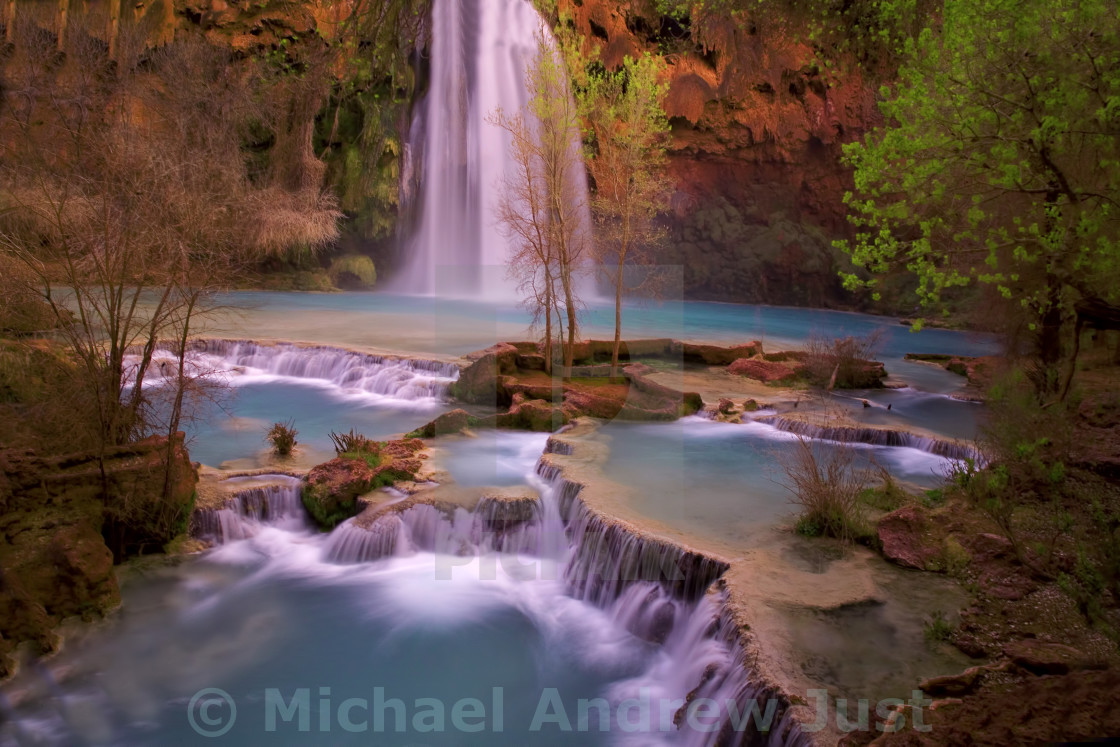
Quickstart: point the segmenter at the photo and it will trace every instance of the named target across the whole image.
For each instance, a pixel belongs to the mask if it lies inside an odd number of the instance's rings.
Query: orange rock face
[[[677,188],[672,200],[672,239],[663,263],[681,266],[683,291],[690,297],[778,303],[824,304],[847,300],[835,280],[838,259],[830,241],[848,232],[842,196],[851,186],[851,173],[839,161],[842,144],[853,140],[879,121],[874,90],[858,73],[826,77],[817,70],[814,51],[791,31],[745,15],[734,20],[715,16],[676,20],[655,15],[651,3],[621,0],[559,0],[560,13],[570,15],[588,47],[597,46],[605,66],[618,66],[624,56],[646,51],[667,53],[669,92],[664,105],[673,127],[668,164]]]

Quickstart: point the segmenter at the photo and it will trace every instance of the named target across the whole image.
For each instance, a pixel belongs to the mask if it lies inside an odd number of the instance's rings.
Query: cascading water
[[[339,724],[312,718],[319,731],[307,736],[292,717],[277,716],[275,729],[262,727],[262,688],[274,688],[288,701],[300,686],[333,684],[316,692],[367,702],[371,683],[400,698],[402,710],[414,702],[492,696],[491,686],[504,692],[505,726],[478,736],[487,744],[630,745],[802,745],[806,740],[777,697],[753,684],[720,592],[704,592],[726,566],[657,539],[609,531],[609,520],[586,508],[575,486],[543,462],[534,470],[526,463],[526,479],[541,495],[482,500],[473,512],[418,504],[386,512],[367,529],[348,522],[327,537],[302,520],[298,480],[277,475],[253,476],[221,509],[196,518],[196,531],[221,541],[174,594],[170,618],[158,624],[140,617],[94,655],[36,675],[51,684],[52,697],[37,697],[41,687],[16,687],[17,702],[5,704],[0,736],[61,744],[93,733],[102,741],[122,744],[183,743],[194,738],[183,715],[193,691],[218,686],[243,712],[230,735],[238,744],[272,744],[279,737],[333,743]],[[371,729],[378,744],[464,744],[457,732],[431,734],[412,723],[413,729]],[[573,718],[567,727],[529,725],[550,692]],[[694,728],[686,713],[699,698],[711,699],[720,710],[718,729]],[[589,567],[621,575],[618,583],[588,587],[577,579]],[[748,717],[754,711],[769,728],[756,730]],[[548,451],[563,452],[563,443],[549,442]],[[359,532],[377,539],[360,543]]]
[[[975,447],[956,441],[919,435],[905,431],[882,428],[843,426],[825,426],[785,417],[771,415],[754,418],[755,422],[765,423],[778,430],[813,439],[846,443],[860,443],[874,446],[911,448],[930,453],[952,461],[963,461],[967,459],[982,462],[982,456]]]
[[[255,536],[263,525],[271,525],[295,531],[311,528],[301,498],[302,481],[298,478],[282,475],[262,475],[249,478],[231,478],[226,482],[233,484],[246,481],[267,482],[272,484],[250,487],[233,493],[230,499],[221,508],[197,510],[193,515],[190,529],[193,536],[220,544],[246,539]]]
[[[538,50],[538,33],[549,34],[547,25],[529,0],[435,0],[432,5],[430,86],[415,122],[406,153],[420,162],[412,166],[419,179],[418,218],[405,269],[395,285],[400,291],[449,297],[512,298],[514,290],[505,277],[510,245],[496,224],[495,213],[502,182],[510,167],[510,138],[506,132],[488,120],[498,109],[511,117],[521,111],[531,98],[524,77]],[[586,197],[586,178],[580,173],[578,191]]]
[[[454,364],[437,361],[387,357],[323,346],[307,347],[285,343],[265,344],[249,341],[227,340],[195,340],[189,344],[186,365],[188,375],[222,377],[232,384],[283,379],[301,380],[326,385],[344,392],[366,396],[379,402],[392,402],[397,404],[430,405],[443,398],[449,385],[458,378],[459,370]],[[174,351],[160,348],[156,351],[146,381],[155,384],[163,377],[174,375],[176,368]],[[128,359],[131,366],[138,365],[135,354]]]

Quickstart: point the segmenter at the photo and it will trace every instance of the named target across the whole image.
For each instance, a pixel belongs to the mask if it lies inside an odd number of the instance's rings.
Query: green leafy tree
[[[664,61],[648,54],[636,59],[627,57],[619,70],[591,75],[582,95],[595,141],[588,164],[596,188],[592,206],[600,227],[599,259],[607,270],[615,292],[615,322],[612,371],[617,376],[621,331],[621,310],[624,291],[641,289],[627,286],[625,275],[627,261],[649,264],[649,251],[664,238],[653,222],[665,203],[671,185],[665,175],[665,140],[670,128],[661,103],[667,91],[667,84],[658,82]],[[645,284],[656,277],[648,274],[642,279]]]
[[[1120,209],[1120,27],[1116,2],[1107,0],[947,0],[938,26],[924,29],[908,46],[897,84],[884,92],[886,125],[846,149],[846,160],[855,167],[855,192],[845,197],[859,231],[854,241],[840,244],[869,275],[846,275],[847,286],[876,288],[881,275],[903,267],[917,278],[917,294],[924,305],[938,309],[950,289],[973,284],[991,286],[1005,299],[1033,343],[1035,388],[1043,396],[1055,392],[1068,345],[1074,304],[1082,298],[1115,296]]]

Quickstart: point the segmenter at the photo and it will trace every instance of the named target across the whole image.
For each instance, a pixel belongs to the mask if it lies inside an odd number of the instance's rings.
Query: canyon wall
[[[690,298],[806,305],[852,305],[856,300],[841,289],[835,273],[846,259],[830,247],[833,239],[848,233],[842,196],[851,184],[850,170],[840,164],[841,148],[879,122],[874,90],[854,66],[840,74],[823,72],[808,41],[809,30],[796,20],[729,12],[672,17],[659,14],[651,0],[558,0],[558,15],[569,18],[588,48],[595,46],[608,69],[619,64],[624,56],[647,52],[666,55],[669,90],[665,108],[672,126],[668,165],[676,185],[669,217],[671,240],[662,262],[681,266],[685,293]]]
[[[808,40],[810,20],[779,13],[782,3],[726,3],[692,4],[692,13],[663,14],[668,3],[651,0],[555,0],[555,16],[575,29],[588,53],[595,49],[606,67],[618,66],[624,56],[650,52],[665,56],[669,88],[665,107],[672,126],[668,165],[676,187],[664,216],[671,238],[658,260],[679,269],[681,286],[686,298],[763,303],[852,307],[864,302],[841,289],[836,272],[848,262],[830,243],[849,232],[842,199],[852,177],[840,161],[842,145],[859,137],[878,122],[874,88],[857,65],[825,68]],[[403,162],[411,104],[424,94],[427,0],[402,0],[378,5],[406,9],[417,20],[397,43],[413,50],[411,71],[392,73],[387,83],[372,63],[347,57],[333,90],[291,125],[309,143],[305,151],[324,161],[323,172],[346,214],[340,250],[373,254],[383,277],[390,275],[404,248],[394,239],[408,232],[403,212],[412,183]],[[354,3],[299,0],[140,0],[119,19],[122,38],[139,30],[148,45],[196,34],[233,48],[241,60],[293,67],[336,38]],[[92,0],[86,5],[92,28],[111,32],[114,0]],[[20,13],[38,13],[40,26],[58,25],[51,3],[19,3]],[[359,94],[336,95],[351,84],[345,77],[367,64]],[[368,40],[354,54],[368,54]],[[741,5],[752,10],[726,10]]]

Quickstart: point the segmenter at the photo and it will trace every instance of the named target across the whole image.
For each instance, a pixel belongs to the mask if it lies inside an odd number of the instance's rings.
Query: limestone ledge
[[[697,536],[640,515],[633,507],[630,488],[611,479],[603,470],[610,449],[586,438],[599,426],[589,419],[579,419],[569,429],[551,437],[541,465],[556,470],[564,482],[578,487],[578,498],[588,510],[605,521],[647,541],[675,545],[681,552],[703,557],[727,569],[717,577],[708,593],[718,595],[721,619],[733,622],[731,644],[740,651],[745,680],[753,683],[764,696],[778,697],[791,722],[810,724],[817,718],[814,709],[805,703],[809,689],[828,689],[805,675],[787,626],[789,610],[831,610],[878,600],[879,591],[872,574],[878,558],[865,548],[852,548],[820,574],[793,567],[780,557],[780,529],[775,529],[773,537],[749,548],[737,547],[706,537]],[[835,744],[841,735],[829,730],[804,735],[814,744]]]

